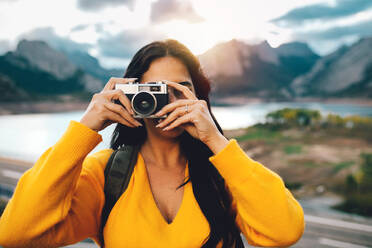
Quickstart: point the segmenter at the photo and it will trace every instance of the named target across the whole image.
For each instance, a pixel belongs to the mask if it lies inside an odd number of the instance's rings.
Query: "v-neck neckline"
[[[145,178],[146,188],[148,191],[150,195],[151,200],[150,201],[152,206],[155,210],[157,217],[157,218],[161,219],[161,222],[165,224],[165,225],[169,227],[174,225],[175,223],[180,217],[181,212],[184,207],[185,203],[188,192],[188,183],[183,186],[183,194],[182,198],[181,203],[173,220],[169,223],[167,221],[161,212],[155,200],[154,194],[153,194],[150,182],[149,177],[144,159],[141,154],[142,153],[139,153],[140,165],[142,166],[143,174]],[[184,179],[185,179],[189,176],[188,163],[187,161],[184,173]]]

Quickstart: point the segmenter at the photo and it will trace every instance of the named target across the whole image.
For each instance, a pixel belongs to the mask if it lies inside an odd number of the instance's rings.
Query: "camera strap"
[[[139,146],[133,146],[123,145],[112,153],[106,165],[104,173],[105,180],[104,185],[105,202],[102,211],[101,216],[101,220],[99,234],[99,238],[101,242],[103,248],[104,247],[103,230],[106,223],[109,215],[113,207],[122,194],[126,189],[130,180],[134,167],[137,161],[137,157],[139,150]]]

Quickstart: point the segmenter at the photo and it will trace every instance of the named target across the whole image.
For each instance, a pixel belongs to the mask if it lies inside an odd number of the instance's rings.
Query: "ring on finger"
[[[185,108],[185,112],[188,113],[188,104],[186,104]]]

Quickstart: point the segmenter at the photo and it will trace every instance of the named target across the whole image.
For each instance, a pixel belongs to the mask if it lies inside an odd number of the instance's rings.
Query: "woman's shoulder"
[[[88,173],[95,177],[102,185],[104,181],[104,171],[107,163],[110,157],[114,150],[110,148],[106,148],[108,149],[103,149],[96,152],[90,154],[84,159],[83,164],[83,170],[88,171]]]
[[[106,165],[107,162],[109,158],[113,152],[114,150],[110,148],[106,148],[108,149],[103,149],[93,153],[89,154],[86,159],[90,160],[94,160],[98,163],[102,165]]]

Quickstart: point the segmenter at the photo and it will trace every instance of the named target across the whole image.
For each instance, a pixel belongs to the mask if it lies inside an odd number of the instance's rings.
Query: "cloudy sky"
[[[237,38],[251,44],[266,40],[274,47],[289,41],[303,41],[308,43],[314,51],[322,55],[333,51],[342,44],[350,44],[362,37],[372,36],[372,0],[262,0],[258,1],[248,0],[93,0],[65,0],[61,1],[41,0],[0,0],[0,54],[10,50],[14,50],[19,39],[43,39],[53,46],[68,50],[78,50],[85,51],[98,58],[101,64],[106,67],[118,67],[125,66],[137,50],[144,45],[154,40],[169,38],[177,39],[186,45],[196,54],[202,53],[217,43]]]

